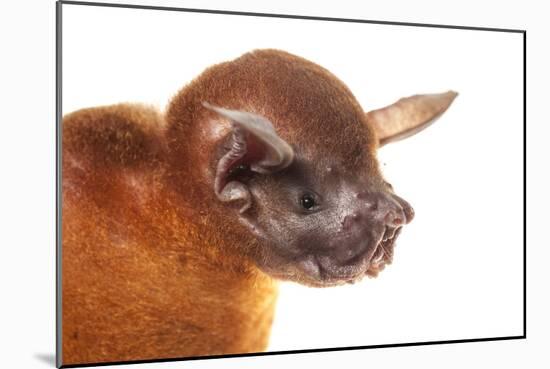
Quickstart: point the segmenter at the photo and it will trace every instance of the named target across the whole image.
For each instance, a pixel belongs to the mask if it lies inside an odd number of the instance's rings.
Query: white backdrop
[[[0,5],[0,32],[2,39],[2,57],[0,65],[0,91],[2,95],[2,133],[0,137],[0,166],[2,170],[0,185],[0,243],[2,250],[0,261],[0,287],[3,293],[0,308],[0,338],[2,366],[13,368],[53,368],[55,341],[55,236],[55,188],[55,92],[55,13],[53,1],[22,0],[17,2],[5,2]],[[465,0],[457,2],[389,0],[384,2],[282,0],[261,2],[245,0],[134,0],[146,4],[308,15],[524,29],[528,30],[527,86],[528,234],[528,299],[527,340],[520,340],[449,345],[438,345],[295,355],[287,355],[120,366],[126,368],[193,368],[197,369],[309,367],[384,368],[406,367],[441,368],[489,367],[510,368],[548,367],[548,333],[550,329],[548,289],[547,282],[549,278],[548,218],[550,178],[547,174],[549,152],[548,97],[550,54],[548,43],[549,25],[543,3]],[[456,72],[449,67],[442,89],[453,88],[461,92],[459,98],[438,124],[411,141],[394,147],[403,153],[410,144],[414,149],[399,156],[398,161],[384,157],[388,176],[402,194],[413,201],[419,215],[399,240],[395,263],[376,281],[365,281],[372,302],[373,287],[398,275],[398,269],[410,264],[409,250],[417,258],[427,245],[406,238],[431,235],[421,230],[421,219],[433,213],[424,209],[428,204],[426,198],[410,191],[416,176],[407,176],[405,180],[395,177],[407,173],[396,166],[413,155],[422,154],[417,143],[425,139],[432,144],[435,133],[448,135],[449,129],[470,122],[472,115],[457,123],[459,106],[469,101],[481,105],[483,101],[469,98],[461,84],[450,83]],[[430,181],[446,181],[451,178],[437,162],[448,159],[446,152],[466,154],[450,148],[459,141],[439,141],[439,151],[428,159],[430,164],[416,168],[439,174]],[[349,79],[345,79],[367,108],[385,90],[369,76],[368,90],[376,95],[365,101]],[[487,293],[496,291],[504,285],[492,272],[502,257],[496,253],[493,260],[485,266],[484,282],[493,277],[495,284]],[[171,93],[163,89],[150,98],[125,95],[128,100],[149,101],[156,100],[162,106]],[[461,62],[481,67],[488,64],[481,57],[461,55]],[[494,191],[504,199],[495,216],[507,210],[507,196],[512,196],[499,185]],[[500,141],[500,134],[484,138],[487,156]],[[429,279],[435,295],[447,291],[439,277]],[[452,247],[444,247],[439,254],[441,271],[454,266],[440,259]],[[406,314],[409,307],[421,302],[414,296],[399,313]],[[453,309],[448,320],[464,319],[465,315]],[[507,106],[503,102],[485,115],[497,114]],[[410,274],[399,279],[399,288],[416,275]],[[441,297],[442,303],[453,292],[460,293],[462,289],[450,289]],[[487,34],[472,33],[472,45]],[[492,230],[495,236],[509,230],[502,226]],[[490,174],[499,167],[495,161],[488,164]],[[391,89],[386,100],[393,100],[398,91]],[[499,67],[507,59],[499,59],[490,69]],[[488,247],[495,244],[470,243],[466,245]],[[477,307],[486,317],[486,308],[480,302]],[[82,106],[101,103],[95,100],[82,102]],[[326,64],[344,80],[344,75],[334,67]],[[421,91],[423,87],[415,83],[410,90]],[[480,122],[483,110],[479,108],[475,116]],[[507,306],[499,306],[493,313],[497,315]],[[492,43],[482,49],[485,58]],[[414,29],[404,28],[400,38]],[[368,50],[373,39],[363,43]],[[409,73],[406,78],[417,78],[415,73]],[[283,308],[283,296],[279,307],[280,315]],[[101,28],[101,22],[94,25],[96,31]],[[433,44],[434,50],[446,45]],[[505,326],[511,329],[513,322],[506,322]],[[483,125],[494,121],[484,118]],[[404,87],[402,79],[396,89]],[[445,311],[434,311],[441,317]],[[506,154],[495,150],[494,155]],[[429,194],[443,194],[435,190]],[[103,103],[115,102],[110,98]]]
[[[329,69],[347,84],[366,110],[384,106],[403,96],[454,89],[461,94],[436,125],[413,139],[383,148],[380,154],[386,176],[399,194],[412,203],[418,216],[398,240],[394,263],[377,278],[351,286],[326,289],[313,289],[290,283],[283,284],[269,350],[282,350],[518,335],[522,334],[522,56],[522,34],[281,19],[63,5],[63,111],[67,113],[79,108],[128,101],[152,103],[163,110],[173,94],[207,67],[257,48],[278,48],[303,56]]]

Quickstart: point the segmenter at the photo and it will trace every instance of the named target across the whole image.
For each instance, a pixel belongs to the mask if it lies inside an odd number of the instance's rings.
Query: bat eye
[[[314,197],[310,194],[304,194],[300,200],[300,202],[302,207],[307,210],[311,210],[315,205],[315,201]]]

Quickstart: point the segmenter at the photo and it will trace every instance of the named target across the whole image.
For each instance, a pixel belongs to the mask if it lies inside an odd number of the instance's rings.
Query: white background
[[[401,96],[454,89],[461,93],[456,102],[434,127],[406,143],[385,147],[380,154],[386,174],[398,193],[415,205],[417,217],[400,238],[394,264],[374,280],[367,280],[353,286],[327,289],[313,289],[290,283],[282,285],[269,350],[285,350],[405,342],[522,335],[522,327],[522,38],[520,34],[265,18],[63,5],[63,109],[66,114],[78,108],[122,101],[150,102],[163,109],[173,94],[208,66],[257,48],[278,48],[303,56],[326,67],[346,82],[366,110],[389,104]]]
[[[293,50],[329,68],[348,84],[366,109],[383,105],[402,95],[451,88],[462,94],[438,124],[409,142],[385,149],[381,154],[387,175],[400,193],[414,204],[419,216],[400,238],[395,261],[380,277],[350,288],[317,291],[289,285],[283,289],[272,341],[273,350],[309,341],[313,347],[342,337],[319,329],[319,315],[304,312],[304,303],[324,310],[328,301],[350,310],[337,316],[354,324],[344,326],[322,314],[327,331],[347,333],[362,344],[431,339],[447,339],[494,335],[519,334],[521,306],[517,240],[518,192],[513,189],[521,185],[519,131],[511,116],[521,114],[519,76],[500,73],[521,62],[518,35],[496,34],[493,38],[482,32],[430,30],[413,34],[419,29],[360,25],[370,29],[368,35],[392,28],[396,42],[411,37],[410,42],[442,32],[454,42],[417,45],[425,51],[399,58],[399,50],[372,48],[380,40],[369,38],[363,41],[364,68],[343,68],[351,60],[340,61],[338,53],[315,55],[316,46],[306,51]],[[2,313],[2,341],[10,367],[50,365],[54,347],[54,153],[54,18],[53,3],[41,3],[23,13],[2,12],[6,19],[1,22],[3,43],[14,48],[2,59],[2,81],[7,81],[5,130],[1,140],[2,184],[2,285],[5,296]],[[279,5],[234,3],[232,9],[214,1],[206,3],[188,1],[175,4],[181,6],[437,23],[519,28],[529,29],[528,129],[529,187],[529,259],[529,321],[527,341],[438,346],[162,364],[153,367],[277,367],[290,363],[298,365],[339,365],[343,360],[389,368],[402,363],[413,366],[434,367],[525,366],[525,360],[544,360],[539,350],[548,327],[544,269],[548,253],[544,236],[547,200],[541,190],[548,187],[543,171],[547,167],[542,149],[546,135],[542,87],[548,82],[540,67],[548,63],[547,55],[542,54],[542,20],[522,16],[525,10],[504,4],[442,9],[422,7],[422,12],[389,4],[377,9],[341,2],[337,5],[276,3]],[[155,86],[143,70],[124,96],[114,92],[116,76],[110,76],[97,99],[84,93],[74,107],[116,102],[120,99],[153,102],[162,106],[175,90],[165,91],[166,87],[177,87],[204,68],[199,58],[194,71],[182,71],[181,81],[160,80]],[[224,58],[238,55],[224,46],[214,46]],[[471,54],[460,54],[458,62],[454,48],[473,50]],[[469,211],[458,224],[454,210]],[[109,23],[104,19],[93,25],[97,31]],[[178,63],[162,60],[162,67],[168,69]],[[358,334],[358,319],[369,325]],[[470,151],[477,152],[478,163],[471,163]],[[487,201],[484,205],[475,201],[482,193]],[[460,43],[460,32],[473,35]],[[480,278],[472,291],[471,275]],[[385,300],[390,298],[399,305],[389,306]],[[349,50],[343,42],[330,43]],[[118,65],[113,59],[102,66]],[[459,191],[465,191],[474,198],[466,198]],[[306,300],[295,306],[297,296]],[[152,51],[155,60],[163,57]],[[155,87],[152,93],[142,86]],[[65,98],[71,85],[65,85]],[[208,32],[193,37],[208,37]],[[159,48],[163,39],[156,39]]]

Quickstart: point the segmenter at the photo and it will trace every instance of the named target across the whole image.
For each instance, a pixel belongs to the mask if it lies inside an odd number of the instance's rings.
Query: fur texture
[[[223,153],[232,125],[204,107],[203,102],[258,114],[277,124],[277,134],[292,145],[301,163],[312,162],[319,168],[330,167],[349,177],[367,178],[372,189],[389,191],[387,183],[382,179],[376,158],[378,138],[366,115],[345,85],[323,68],[302,58],[276,50],[259,50],[208,69],[173,98],[165,114],[143,105],[123,104],[85,109],[70,114],[63,118],[62,258],[62,364],[76,364],[253,352],[263,351],[267,347],[277,294],[277,282],[257,267],[268,264],[274,257],[216,196],[214,189],[216,166]],[[286,260],[276,260],[277,265],[285,265]]]
[[[64,364],[161,358],[263,351],[266,346],[272,319],[277,288],[275,282],[252,265],[250,261],[228,250],[245,238],[234,235],[222,217],[213,216],[209,208],[198,208],[169,183],[170,174],[162,131],[165,126],[161,115],[150,108],[137,105],[115,105],[110,107],[87,109],[68,115],[63,122],[63,360]]]

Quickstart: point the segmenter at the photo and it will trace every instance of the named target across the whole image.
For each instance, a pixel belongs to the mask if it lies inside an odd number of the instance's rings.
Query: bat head
[[[387,107],[365,113],[347,87],[328,71],[313,63],[286,53],[269,50],[248,54],[230,63],[214,67],[208,71],[206,80],[210,86],[223,86],[195,96],[205,121],[202,132],[216,132],[211,139],[214,144],[209,156],[211,189],[219,202],[258,241],[253,259],[260,269],[274,277],[320,287],[355,282],[366,275],[374,276],[392,261],[394,244],[403,227],[413,219],[414,211],[409,203],[397,195],[381,174],[376,156],[377,149],[384,144],[410,136],[426,127],[445,111],[457,94],[453,92],[430,95],[417,95],[400,100]]]

